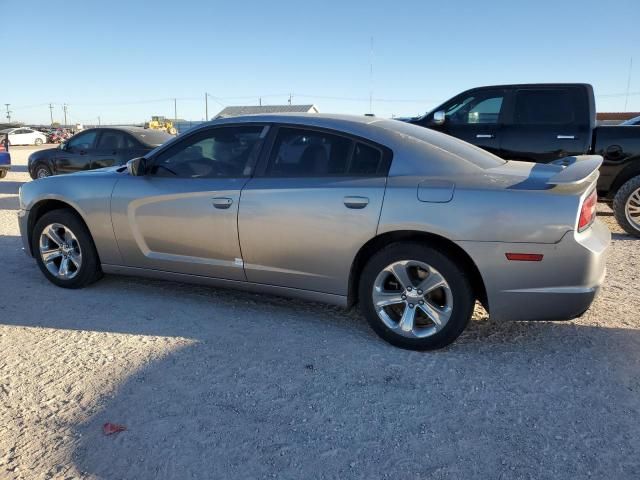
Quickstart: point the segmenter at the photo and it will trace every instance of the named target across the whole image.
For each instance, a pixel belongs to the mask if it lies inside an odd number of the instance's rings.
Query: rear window
[[[492,168],[505,164],[506,161],[480,148],[448,135],[423,127],[396,120],[383,120],[376,124],[385,128],[416,139],[444,150],[461,158],[478,167],[485,169]]]
[[[156,147],[175,137],[163,131],[150,129],[146,129],[142,131],[131,131],[134,137],[144,144],[152,147]]]
[[[563,124],[567,124],[574,121],[574,104],[572,100],[572,95],[566,90],[521,90],[516,92],[515,107],[515,123],[521,125]]]

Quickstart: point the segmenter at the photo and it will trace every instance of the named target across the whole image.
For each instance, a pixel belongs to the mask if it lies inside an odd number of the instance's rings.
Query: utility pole
[[[209,121],[208,110],[208,93],[205,92],[205,121]]]
[[[50,117],[51,125],[53,125],[53,104],[50,103],[49,105],[50,113]]]
[[[262,101],[260,96],[259,99],[259,106],[262,106]]]
[[[177,100],[178,99],[174,98],[174,123],[177,123]]]
[[[98,124],[100,127],[101,123],[101,118],[100,116],[96,117],[98,118]]]
[[[373,110],[372,106],[373,102],[373,48],[374,48],[373,44],[374,40],[373,35],[370,40],[370,81],[369,104],[369,113],[373,114]]]
[[[64,125],[66,128],[67,124],[67,111],[68,107],[67,104],[63,104],[64,120]]]
[[[288,101],[288,104],[291,105],[292,103],[292,93],[290,93]]]
[[[8,123],[11,123],[11,113],[12,113],[9,109],[10,104],[5,104],[6,108],[6,118],[8,119]]]

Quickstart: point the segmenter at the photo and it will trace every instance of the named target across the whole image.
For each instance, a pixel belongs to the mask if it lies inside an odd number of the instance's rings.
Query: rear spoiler
[[[597,172],[604,159],[598,155],[582,155],[567,157],[552,162],[552,164],[564,167],[563,169],[548,179],[546,183],[552,185],[558,185],[579,184],[587,181],[596,172],[596,179],[599,173]]]

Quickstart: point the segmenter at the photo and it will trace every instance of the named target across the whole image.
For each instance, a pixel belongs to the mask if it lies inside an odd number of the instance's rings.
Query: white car
[[[9,145],[41,145],[47,141],[47,137],[42,133],[33,129],[24,127],[14,128],[3,130],[0,134],[8,134]]]

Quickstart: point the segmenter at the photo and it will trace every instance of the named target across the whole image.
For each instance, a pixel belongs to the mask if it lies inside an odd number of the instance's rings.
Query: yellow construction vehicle
[[[163,116],[152,116],[150,121],[145,123],[144,127],[157,130],[162,130],[172,135],[177,135],[177,130],[174,126],[173,122],[167,119]]]

